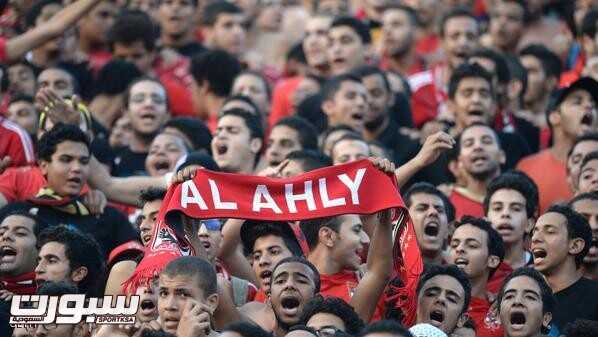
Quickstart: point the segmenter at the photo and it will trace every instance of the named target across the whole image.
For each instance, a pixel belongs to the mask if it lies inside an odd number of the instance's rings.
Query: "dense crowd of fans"
[[[0,2],[0,324],[0,336],[29,337],[216,337],[474,337],[598,337],[598,0],[17,0]],[[282,179],[364,159],[394,179],[410,216],[394,222],[388,210],[369,215],[348,214],[296,221],[182,218],[183,236],[192,245],[191,254],[176,254],[154,249],[169,232],[156,224],[175,225],[164,220],[166,191],[194,178],[202,170]],[[8,325],[14,295],[140,295],[139,307],[134,325],[43,324],[14,327]],[[414,242],[400,245],[396,232],[413,226]],[[130,283],[149,265],[158,269],[141,283]],[[421,268],[408,278],[405,265]]]

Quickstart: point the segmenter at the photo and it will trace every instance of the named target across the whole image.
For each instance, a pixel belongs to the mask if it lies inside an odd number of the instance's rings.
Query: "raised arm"
[[[57,13],[48,21],[22,34],[10,39],[6,43],[6,57],[8,62],[12,62],[18,60],[27,52],[40,46],[46,42],[61,35],[65,30],[71,26],[84,15],[89,11],[102,0],[79,0],[72,3]]]
[[[395,174],[398,187],[400,188],[419,171],[437,160],[441,153],[452,148],[455,144],[455,140],[451,136],[444,132],[437,132],[437,133],[430,135],[425,141],[421,149],[416,156],[406,163],[395,170]]]
[[[240,230],[245,220],[237,219],[228,219],[224,224],[222,230],[223,239],[220,248],[218,256],[221,261],[226,267],[231,274],[237,277],[245,279],[254,284],[257,285],[259,284],[255,274],[248,261],[243,255],[241,247]]]

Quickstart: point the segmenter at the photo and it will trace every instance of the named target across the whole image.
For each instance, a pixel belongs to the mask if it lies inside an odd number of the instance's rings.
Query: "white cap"
[[[418,324],[410,328],[409,330],[414,336],[415,337],[448,337],[446,333],[430,324],[424,323],[420,324]]]

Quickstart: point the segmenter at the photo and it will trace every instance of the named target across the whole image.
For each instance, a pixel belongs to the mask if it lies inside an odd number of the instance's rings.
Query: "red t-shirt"
[[[292,97],[303,77],[298,76],[281,81],[275,86],[272,97],[271,112],[270,112],[268,124],[270,129],[272,128],[277,121],[292,114]]]
[[[505,279],[509,275],[514,271],[512,267],[508,264],[503,261],[499,265],[497,269],[488,282],[486,288],[488,292],[495,294],[499,292]]]
[[[567,177],[566,164],[558,160],[549,149],[524,158],[518,163],[517,168],[525,173],[537,184],[539,192],[539,210],[541,214],[554,203],[570,200],[573,196],[571,189],[567,182]]]
[[[22,201],[34,197],[38,192],[47,182],[38,166],[27,166],[25,167],[11,168],[6,169],[4,173],[0,177],[0,192],[9,203],[18,201]]]
[[[445,107],[448,96],[444,88],[443,79],[444,66],[438,65],[430,69],[413,75],[408,78],[409,85],[412,93],[411,102],[412,115],[415,126],[420,129],[426,122],[434,119]]]
[[[458,188],[454,188],[449,197],[450,200],[454,206],[456,211],[455,215],[457,220],[460,219],[464,215],[468,215],[476,217],[484,217],[484,213],[483,204],[466,196],[460,192]]]
[[[173,116],[195,116],[191,90],[191,87],[193,79],[190,73],[190,63],[189,59],[182,57],[182,58],[170,65],[164,65],[162,61],[158,60],[154,68],[157,75],[167,91],[170,110]]]
[[[492,320],[488,319],[488,313],[491,306],[489,302],[485,299],[478,298],[472,296],[468,312],[469,317],[474,321],[476,328],[476,337],[503,337],[504,333],[501,325],[496,322],[492,322]]]
[[[0,38],[0,62],[4,62],[3,63],[7,61],[6,46],[7,39],[5,38]]]
[[[410,76],[422,72],[426,70],[426,63],[423,58],[416,54],[416,59],[415,61],[404,74],[400,72],[392,67],[392,63],[388,56],[383,56],[380,62],[379,66],[382,70],[389,71],[393,71],[405,76]]]
[[[416,41],[415,49],[417,54],[425,56],[426,55],[435,53],[439,50],[440,44],[440,37],[436,34],[430,34],[423,37]]]
[[[31,139],[25,130],[16,124],[0,116],[0,159],[6,156],[10,156],[11,160],[10,166],[23,166],[35,163],[35,156]]]

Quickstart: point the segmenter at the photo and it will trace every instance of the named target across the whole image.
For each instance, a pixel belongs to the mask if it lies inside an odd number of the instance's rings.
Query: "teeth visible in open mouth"
[[[265,270],[260,273],[260,278],[263,279],[269,279],[271,277],[272,273],[270,270]]]
[[[526,319],[525,315],[521,312],[513,312],[511,315],[510,319],[510,323],[513,324],[515,324],[522,325],[526,323]]]
[[[298,307],[300,303],[299,299],[298,299],[294,297],[286,297],[288,298],[283,298],[281,301],[281,306],[286,309],[293,309]]]
[[[545,258],[547,256],[547,252],[545,250],[541,249],[534,249],[532,252],[534,258]]]
[[[455,261],[455,265],[462,267],[464,267],[468,265],[468,260],[461,258],[457,258]]]
[[[0,248],[0,256],[15,256],[16,254],[16,250],[15,250],[11,247],[5,246]]]

